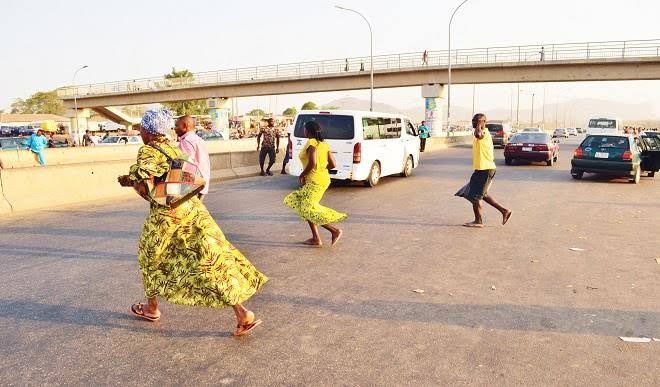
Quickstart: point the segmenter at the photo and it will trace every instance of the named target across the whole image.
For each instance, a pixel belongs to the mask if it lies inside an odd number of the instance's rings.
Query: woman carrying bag
[[[173,195],[174,188],[185,186],[185,178],[172,184],[173,175],[187,174],[185,166],[180,170],[174,171],[185,156],[165,135],[174,125],[172,113],[165,109],[154,109],[146,112],[141,123],[140,134],[144,143],[138,152],[137,163],[132,166],[128,175],[120,176],[118,180],[122,186],[133,187],[140,196],[150,201],[150,212],[144,224],[139,242],[138,261],[141,270],[147,302],[133,304],[130,311],[140,318],[150,321],[157,321],[162,317],[158,307],[158,296],[176,304],[219,308],[232,306],[237,320],[236,336],[246,334],[261,323],[254,314],[242,305],[268,281],[267,277],[261,273],[227,240],[219,227],[193,191],[186,195]]]

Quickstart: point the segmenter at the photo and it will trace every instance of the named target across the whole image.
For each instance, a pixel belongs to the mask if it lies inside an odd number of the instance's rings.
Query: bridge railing
[[[83,85],[58,88],[58,97],[65,98],[115,94],[138,93],[148,91],[157,91],[215,85],[227,83],[273,80],[291,78],[304,78],[370,72],[370,57],[353,57],[349,58],[262,66],[195,73],[192,77],[167,79],[163,77],[156,77]],[[593,59],[622,59],[660,56],[660,39],[647,40],[550,44],[464,49],[451,50],[452,65],[466,65],[503,64]],[[448,66],[449,54],[447,50],[439,51],[418,52],[373,56],[373,71],[412,70],[418,68]]]

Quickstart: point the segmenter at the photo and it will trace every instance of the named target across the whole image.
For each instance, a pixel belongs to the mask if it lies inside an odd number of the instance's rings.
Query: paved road
[[[559,166],[500,166],[492,193],[515,212],[509,225],[500,227],[498,214],[487,208],[487,228],[480,230],[459,227],[472,216],[468,203],[451,195],[470,177],[470,150],[462,147],[426,155],[413,178],[387,178],[375,189],[344,185],[328,191],[325,203],[350,213],[340,247],[315,249],[296,244],[307,237],[307,227],[281,204],[282,197],[295,186],[295,177],[248,178],[215,185],[207,205],[231,240],[272,280],[249,304],[266,322],[251,337],[232,338],[233,319],[231,311],[164,305],[162,322],[155,324],[132,319],[127,307],[142,296],[135,254],[139,230],[148,208],[140,199],[53,211],[1,221],[0,230],[0,385],[66,384],[227,385],[398,385],[503,384],[554,385],[659,385],[660,342],[629,344],[619,341],[619,335],[660,337],[660,299],[657,231],[660,227],[660,183],[646,178],[637,186],[621,181],[571,180],[568,170],[572,145],[564,144]]]

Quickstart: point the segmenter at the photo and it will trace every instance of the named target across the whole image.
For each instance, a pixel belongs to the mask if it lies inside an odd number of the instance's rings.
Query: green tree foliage
[[[163,104],[169,109],[174,111],[178,115],[199,115],[206,114],[208,110],[205,99],[197,99],[193,100],[169,102]],[[194,74],[186,69],[178,71],[173,67],[172,70],[169,74],[164,75],[164,77],[170,85],[175,87],[180,86],[184,86],[191,83],[194,79]]]
[[[285,116],[295,116],[297,112],[297,109],[294,107],[290,107],[286,109],[285,109],[282,114]]]
[[[30,114],[52,114],[63,115],[65,111],[63,103],[57,96],[57,93],[54,89],[53,91],[41,92],[43,91],[37,92],[25,100],[19,99],[15,100],[11,105],[11,113]]]
[[[248,114],[249,116],[253,116],[262,117],[266,116],[266,114],[264,110],[260,109],[252,109]]]
[[[318,108],[318,107],[315,102],[309,101],[302,105],[301,110],[317,110]]]

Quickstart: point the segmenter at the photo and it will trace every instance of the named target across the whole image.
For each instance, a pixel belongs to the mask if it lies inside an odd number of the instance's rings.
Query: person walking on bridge
[[[318,228],[319,225],[329,231],[332,237],[332,246],[336,245],[344,232],[331,224],[345,220],[348,215],[336,211],[330,208],[320,205],[320,201],[330,184],[329,170],[336,168],[336,162],[330,150],[328,143],[323,140],[320,125],[314,121],[305,122],[305,135],[308,139],[299,156],[305,169],[299,177],[301,188],[285,196],[284,203],[295,211],[302,219],[307,221],[313,237],[303,242],[304,244],[321,247],[322,243]]]
[[[494,148],[491,135],[486,127],[486,116],[480,113],[473,116],[472,122],[474,133],[472,152],[473,167],[474,171],[471,177],[470,182],[460,189],[455,195],[466,199],[472,203],[475,218],[474,221],[464,224],[465,227],[484,228],[482,212],[482,200],[497,209],[503,216],[502,225],[506,224],[512,215],[512,211],[505,208],[498,203],[493,196],[489,194],[489,190],[496,171],[496,166],[494,160]]]
[[[166,134],[174,125],[172,114],[166,109],[154,109],[146,111],[141,122],[140,132],[144,145],[138,150],[137,163],[131,166],[129,174],[117,178],[121,186],[134,188],[140,196],[150,201],[150,212],[143,226],[139,242],[138,257],[147,302],[133,304],[130,309],[135,316],[153,322],[162,319],[158,304],[158,296],[179,305],[220,308],[229,306],[233,308],[238,325],[233,335],[240,336],[249,332],[261,323],[252,312],[243,306],[269,279],[259,272],[227,239],[202,202],[195,195],[172,208],[162,205],[151,199],[149,187],[154,178],[161,178],[169,172],[170,160],[183,156],[182,152],[167,139]]]
[[[190,156],[191,160],[198,168],[206,183],[199,195],[201,201],[204,196],[208,194],[211,177],[211,169],[210,160],[205,141],[195,133],[195,123],[194,118],[188,115],[184,115],[177,120],[175,126],[175,132],[179,139],[179,148],[185,153]]]
[[[280,139],[280,132],[278,128],[274,126],[275,121],[274,118],[269,118],[267,122],[268,126],[261,129],[257,137],[257,151],[260,151],[259,156],[259,161],[261,172],[261,176],[267,175],[272,176],[273,174],[270,170],[274,164],[276,159],[276,153],[279,153]],[[269,158],[269,164],[264,172],[264,165],[267,154]],[[263,141],[261,140],[263,135]]]

